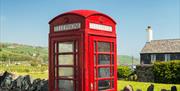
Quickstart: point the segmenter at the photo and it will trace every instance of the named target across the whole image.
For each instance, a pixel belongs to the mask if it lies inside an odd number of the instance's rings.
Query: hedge
[[[154,81],[158,83],[169,83],[180,84],[180,60],[174,60],[176,61],[161,62],[155,62],[153,68],[154,77]]]
[[[119,79],[126,79],[134,72],[129,68],[131,67],[125,66],[118,66],[117,72],[119,72],[117,74]]]

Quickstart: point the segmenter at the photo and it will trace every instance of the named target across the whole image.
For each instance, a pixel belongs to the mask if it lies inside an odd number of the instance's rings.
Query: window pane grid
[[[97,48],[95,49],[94,50],[94,67],[95,71],[94,69],[96,75],[94,76],[95,84],[94,83],[96,90],[98,90],[99,91],[108,89],[109,90],[113,89],[114,87],[114,64],[113,66],[114,62],[114,50],[113,46],[114,44],[110,42],[105,43],[101,42],[101,45],[105,44],[109,44],[108,48],[105,48],[108,46],[103,46],[103,48],[100,47],[102,46],[99,46],[100,43],[96,41],[94,43],[94,48]],[[100,86],[99,82],[106,84],[106,86]],[[108,72],[109,70],[109,74]],[[104,73],[104,77],[103,75]]]
[[[57,72],[57,77],[55,77],[56,81],[56,90],[60,90],[67,91],[71,90],[73,91],[77,91],[79,90],[75,89],[77,84],[76,85],[77,81],[76,75],[78,71],[78,67],[76,61],[77,63],[78,57],[78,47],[77,49],[78,44],[77,41],[72,41],[68,42],[57,42],[56,46],[57,46],[55,53],[55,57],[57,61],[56,62],[55,68]],[[66,45],[62,45],[59,43],[67,43],[67,45],[65,44]],[[65,46],[69,48],[67,51],[66,48],[62,48]],[[67,82],[67,86],[66,86],[62,84],[66,84]],[[63,70],[65,69],[70,69],[68,70]]]

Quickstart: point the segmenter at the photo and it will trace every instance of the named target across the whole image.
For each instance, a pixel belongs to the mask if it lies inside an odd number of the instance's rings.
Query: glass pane
[[[54,87],[56,90],[57,86],[56,81],[58,80],[54,79]]]
[[[56,59],[56,55],[54,55],[54,66],[56,66],[56,61],[57,63]],[[56,77],[56,67],[54,67],[54,72]]]
[[[76,40],[75,52],[78,52],[78,42]]]
[[[55,67],[57,65],[56,62],[57,64],[56,57],[58,55],[54,55],[54,63]]]
[[[114,55],[112,55],[112,64],[114,64]]]
[[[73,42],[61,42],[63,43],[59,43],[59,53],[66,52],[73,52]]]
[[[58,52],[56,51],[57,47],[57,43],[54,43],[54,53]]]
[[[74,91],[74,84],[73,80],[59,80],[59,91]]]
[[[73,78],[73,72],[74,74],[73,69],[74,68],[67,67],[59,67],[59,76],[66,78]]]
[[[114,80],[112,80],[112,88],[114,88]]]
[[[110,77],[110,68],[98,68],[98,77],[101,78],[106,77]]]
[[[114,74],[114,67],[111,67],[111,75],[113,78]]]
[[[96,52],[96,42],[94,42],[94,52]]]
[[[112,52],[114,52],[114,43],[112,43]]]
[[[55,68],[55,77],[57,77],[57,67],[55,66],[54,70]]]
[[[104,90],[112,88],[110,86],[110,82],[111,84],[110,80],[99,80],[98,83],[98,90],[101,90],[99,91]]]
[[[74,55],[77,57],[75,59],[77,60],[73,60],[77,63],[75,64],[78,65],[78,54]]]
[[[180,54],[170,54],[170,60],[180,60]]]
[[[54,30],[55,32],[59,31],[59,27],[56,25],[55,27],[54,25]]]
[[[59,65],[73,65],[74,64],[73,57],[74,59],[74,55],[59,55]]]
[[[76,91],[80,91],[78,90],[82,87],[79,86],[79,82],[81,81],[75,81],[76,86],[75,90],[76,88]]]
[[[156,61],[164,61],[165,59],[165,58],[164,54],[156,54]]]
[[[98,57],[98,64],[110,64],[110,55],[108,54],[99,54]]]
[[[98,52],[110,52],[110,43],[104,42],[98,42]]]

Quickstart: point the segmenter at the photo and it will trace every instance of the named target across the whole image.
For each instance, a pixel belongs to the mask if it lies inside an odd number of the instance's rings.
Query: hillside
[[[23,62],[24,61],[31,61],[29,62],[33,61],[40,62],[42,63],[43,62],[47,63],[48,59],[48,51],[47,47],[33,46],[20,44],[14,43],[0,43],[0,61],[9,62],[9,61],[14,62],[19,61]],[[132,58],[131,56],[123,55],[118,55],[117,58],[118,64],[124,65],[128,65],[132,64]],[[134,64],[139,64],[139,60],[136,58],[134,58]]]
[[[133,58],[132,56],[124,55],[119,55],[117,56],[118,66],[119,64],[122,65],[132,65],[132,63],[133,62],[133,64],[140,64],[139,59],[137,58]],[[133,60],[133,61],[132,61],[132,60]]]
[[[35,46],[25,45],[14,43],[0,43],[0,61],[12,61],[10,62],[19,61],[30,61],[43,62],[47,62],[48,60],[48,53],[47,48],[43,47]]]

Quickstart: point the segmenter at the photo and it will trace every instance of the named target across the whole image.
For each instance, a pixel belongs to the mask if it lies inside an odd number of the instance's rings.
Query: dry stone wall
[[[24,76],[20,76],[15,79],[13,79],[13,74],[6,72],[4,72],[0,77],[0,91],[48,91],[48,81],[43,79],[37,79],[33,80],[29,75]]]

